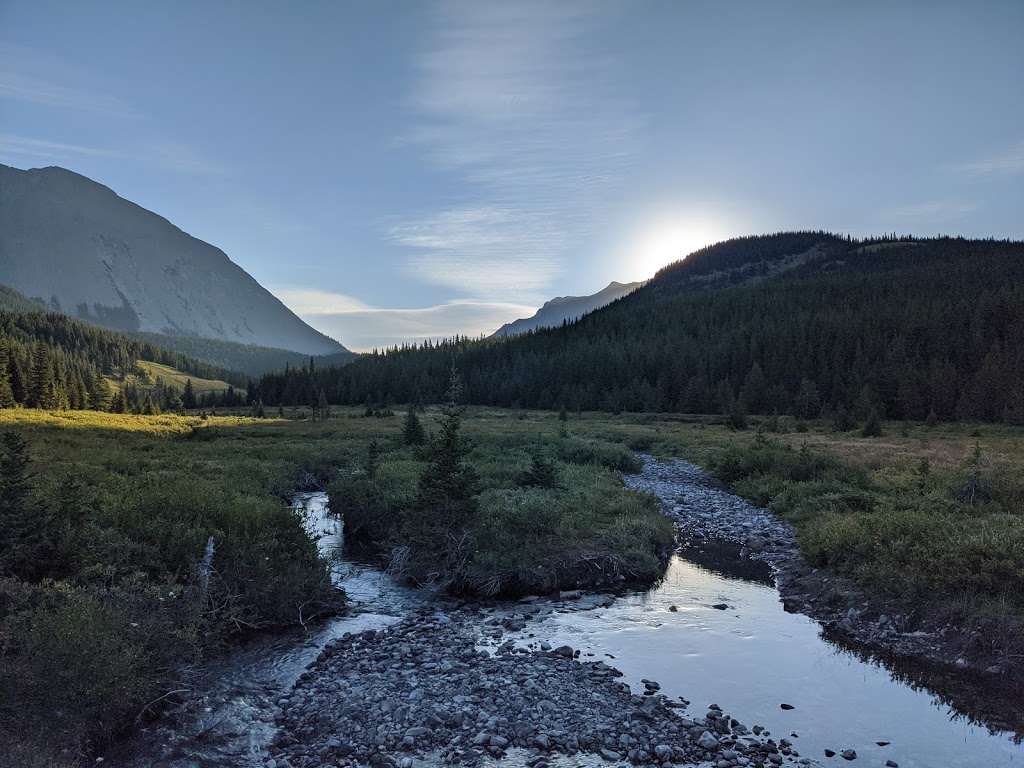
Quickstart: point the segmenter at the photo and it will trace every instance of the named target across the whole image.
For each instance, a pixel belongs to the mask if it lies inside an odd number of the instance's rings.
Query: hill
[[[0,282],[58,311],[114,329],[193,336],[323,355],[347,352],[343,346],[307,325],[220,250],[181,231],[165,219],[122,198],[105,186],[60,167],[21,170],[0,164]]]
[[[46,410],[85,409],[120,412],[131,410],[152,412],[179,407],[189,379],[195,396],[204,396],[203,404],[238,404],[233,387],[244,387],[248,382],[246,377],[117,333],[75,320],[56,312],[16,312],[0,309],[0,409],[21,406]]]
[[[647,285],[572,325],[509,338],[473,342],[462,340],[365,356],[341,372],[318,371],[309,386],[326,391],[333,402],[355,404],[386,397],[392,402],[440,401],[454,356],[464,379],[464,396],[470,403],[547,409],[787,414],[810,418],[832,413],[840,420],[878,415],[897,419],[971,419],[1024,422],[1024,243],[985,240],[890,238],[858,240],[817,231],[738,238],[704,249],[659,272]],[[296,392],[298,372],[291,372],[292,381],[281,374],[264,376],[254,390],[269,405]]]
[[[526,333],[539,328],[548,328],[574,322],[584,315],[608,304],[628,294],[642,285],[642,282],[623,284],[613,281],[605,288],[593,295],[579,297],[575,296],[557,297],[548,301],[531,317],[517,320],[502,326],[492,336],[496,338]]]
[[[236,372],[252,378],[257,378],[269,371],[301,366],[309,362],[310,356],[301,353],[256,345],[202,338],[194,335],[179,335],[124,331],[123,335],[143,343],[196,361],[218,369]],[[51,311],[41,300],[32,300],[11,288],[0,284],[0,310],[7,310],[14,313],[45,313]],[[343,365],[359,356],[355,353],[345,351],[327,355],[312,356],[316,365],[323,367]]]

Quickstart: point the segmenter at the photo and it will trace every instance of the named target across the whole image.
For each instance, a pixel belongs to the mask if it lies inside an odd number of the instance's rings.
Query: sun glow
[[[654,218],[638,229],[632,240],[624,251],[630,280],[643,280],[651,278],[662,267],[684,258],[693,252],[727,238],[722,227],[705,216],[670,215]]]

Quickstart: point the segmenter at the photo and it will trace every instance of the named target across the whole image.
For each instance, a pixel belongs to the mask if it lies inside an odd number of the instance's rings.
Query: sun
[[[681,215],[668,215],[652,220],[639,227],[631,243],[625,250],[625,261],[630,280],[645,280],[650,278],[662,267],[682,259],[697,250],[725,239],[719,227],[707,218]]]

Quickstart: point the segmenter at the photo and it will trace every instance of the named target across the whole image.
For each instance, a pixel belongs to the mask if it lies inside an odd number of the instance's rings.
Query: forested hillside
[[[569,327],[543,330],[510,339],[475,341],[461,339],[369,355],[343,368],[301,368],[263,376],[252,394],[268,405],[308,402],[322,390],[331,403],[440,401],[454,360],[463,375],[467,402],[489,405],[619,411],[786,414],[809,418],[831,413],[864,419],[873,409],[887,418],[1024,422],[1024,243],[952,239],[883,238],[861,241],[816,231],[741,238],[710,247],[662,270],[647,286]]]
[[[59,313],[0,311],[0,407],[22,406],[45,409],[125,410],[134,404],[125,395],[132,395],[131,386],[121,392],[110,385],[110,378],[124,379],[129,373],[146,380],[145,371],[137,368],[137,361],[144,360],[168,366],[203,379],[217,379],[243,387],[247,382],[243,376],[120,334],[73,320]],[[158,381],[156,400],[165,399]]]
[[[301,365],[309,359],[308,355],[288,350],[201,337],[194,335],[181,335],[135,331],[116,331],[123,335],[149,346],[158,348],[177,355],[179,359],[190,358],[206,365],[209,369],[235,372],[254,378],[272,370]],[[42,313],[59,311],[39,299],[31,299],[8,286],[0,284],[0,309],[15,313]],[[357,357],[356,353],[345,351],[328,355],[314,356],[318,366],[342,365]],[[76,317],[78,321],[93,325],[91,321]]]

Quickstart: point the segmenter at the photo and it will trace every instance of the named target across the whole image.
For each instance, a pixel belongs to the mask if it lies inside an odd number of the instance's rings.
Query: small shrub
[[[864,425],[861,431],[861,437],[878,437],[883,435],[882,422],[879,412],[876,408],[872,408],[869,412]]]

